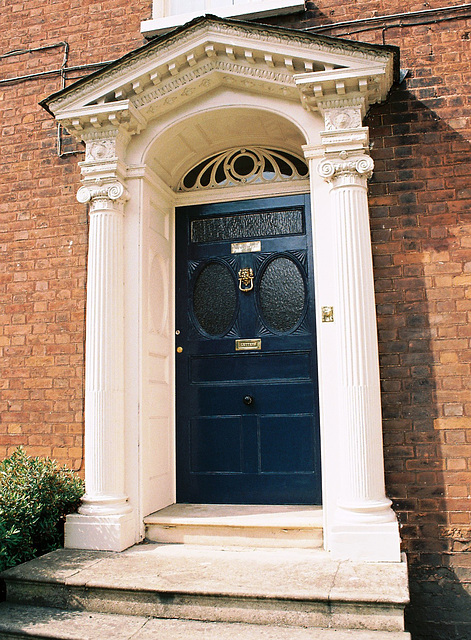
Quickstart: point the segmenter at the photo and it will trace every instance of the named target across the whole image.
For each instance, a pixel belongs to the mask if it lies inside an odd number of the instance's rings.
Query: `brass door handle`
[[[252,290],[253,286],[254,274],[252,268],[244,268],[239,270],[238,274],[239,284],[239,289],[244,292],[248,292]]]

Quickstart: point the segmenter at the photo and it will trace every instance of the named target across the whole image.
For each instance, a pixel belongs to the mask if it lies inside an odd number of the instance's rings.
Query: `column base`
[[[64,547],[74,549],[82,549],[120,552],[136,543],[135,534],[135,525],[133,513],[97,516],[77,514],[71,514],[66,517]]]
[[[377,524],[345,524],[333,526],[330,532],[329,541],[330,539],[329,549],[334,557],[351,560],[359,560],[367,562],[401,562],[400,539],[398,522],[386,522]]]
[[[82,503],[78,510],[78,514],[89,516],[123,515],[132,511],[132,508],[129,503],[126,495],[91,495],[85,494],[82,499]]]

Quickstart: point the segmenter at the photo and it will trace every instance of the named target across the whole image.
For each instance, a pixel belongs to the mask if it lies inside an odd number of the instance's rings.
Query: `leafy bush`
[[[75,473],[65,468],[60,468],[54,460],[27,456],[22,448],[18,448],[11,456],[0,462],[0,571],[53,550],[61,546],[63,541],[63,527],[65,516],[77,510],[84,491],[84,483]]]

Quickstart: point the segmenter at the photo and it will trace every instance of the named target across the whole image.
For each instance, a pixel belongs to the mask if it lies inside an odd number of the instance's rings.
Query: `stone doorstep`
[[[338,630],[334,629],[261,626],[249,624],[202,622],[187,620],[155,619],[135,616],[117,615],[72,611],[61,611],[57,609],[40,607],[29,607],[5,604],[0,604],[0,640],[16,640],[20,638],[47,638],[53,640],[138,640],[186,640],[190,638],[207,640],[410,640],[410,635],[405,632],[391,632],[364,630]]]
[[[322,507],[246,505],[175,504],[147,516],[144,520],[146,527],[146,540],[162,543],[180,543],[211,545],[302,548],[318,548],[323,546]]]
[[[161,545],[148,543],[136,546],[122,553],[94,552],[62,549],[4,572],[8,602],[91,612],[162,618],[175,618],[219,622],[328,628],[403,631],[403,609],[408,600],[406,563],[384,563],[370,564],[333,560],[327,552],[315,549],[287,549],[221,548],[185,545]]]

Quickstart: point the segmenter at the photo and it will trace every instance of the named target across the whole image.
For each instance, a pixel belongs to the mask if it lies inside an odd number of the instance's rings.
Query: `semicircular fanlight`
[[[302,158],[285,151],[255,147],[246,147],[232,149],[210,157],[197,165],[184,176],[177,187],[177,191],[188,191],[229,187],[244,184],[257,184],[305,179],[308,175],[308,166]]]

